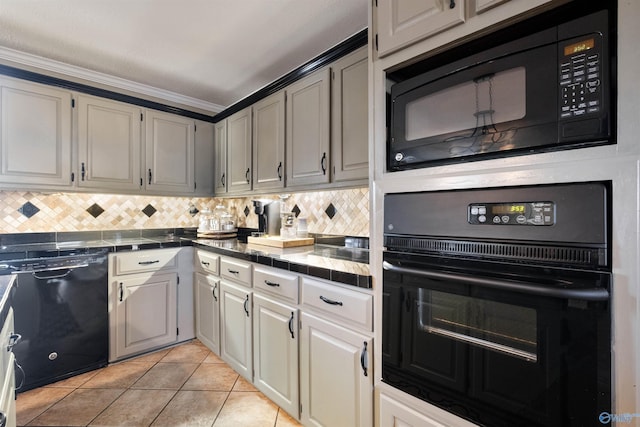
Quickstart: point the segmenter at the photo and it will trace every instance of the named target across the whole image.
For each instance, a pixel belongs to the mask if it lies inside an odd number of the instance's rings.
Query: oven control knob
[[[49,360],[53,361],[53,360],[57,359],[58,355],[57,352],[54,352],[50,353],[48,357],[49,359]]]
[[[399,152],[395,154],[395,160],[397,161],[401,161],[404,157],[403,153]]]

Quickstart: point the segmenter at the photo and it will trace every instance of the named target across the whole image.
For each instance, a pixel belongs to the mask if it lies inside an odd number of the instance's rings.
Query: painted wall
[[[198,227],[199,214],[194,214],[194,206],[198,211],[208,208],[212,210],[216,205],[221,204],[231,211],[237,219],[238,226],[257,228],[257,217],[253,211],[252,200],[256,198],[279,199],[277,195],[236,198],[200,198],[71,193],[52,193],[0,191],[0,233],[40,232],[51,231],[59,232],[128,229],[144,229],[186,227]],[[283,203],[287,211],[299,211],[299,217],[307,217],[309,233],[318,233],[369,237],[369,192],[368,188],[292,193]]]

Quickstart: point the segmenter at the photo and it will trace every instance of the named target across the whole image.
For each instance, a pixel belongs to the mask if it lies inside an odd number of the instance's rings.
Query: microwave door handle
[[[529,294],[564,299],[572,299],[590,301],[608,301],[610,296],[608,290],[601,288],[572,289],[562,288],[553,288],[542,286],[537,286],[533,284],[524,282],[502,280],[495,278],[488,278],[420,269],[403,267],[392,264],[387,261],[383,261],[383,269],[389,271],[406,274],[438,280],[451,280],[479,286]]]

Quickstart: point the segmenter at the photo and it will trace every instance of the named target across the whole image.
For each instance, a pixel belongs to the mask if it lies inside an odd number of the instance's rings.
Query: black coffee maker
[[[281,226],[281,201],[262,199],[252,200],[254,207],[254,211],[258,216],[258,228],[259,232],[268,234],[269,235],[279,235]]]

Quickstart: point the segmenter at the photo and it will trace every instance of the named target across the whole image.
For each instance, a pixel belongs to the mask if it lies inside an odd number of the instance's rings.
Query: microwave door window
[[[524,119],[527,113],[526,80],[526,68],[516,67],[500,72],[476,76],[471,80],[418,98],[407,103],[405,107],[405,138],[407,142],[423,140],[430,140],[432,144],[446,144],[442,148],[449,150],[443,156],[455,157],[509,149],[513,147],[512,140],[517,128],[509,124]]]

